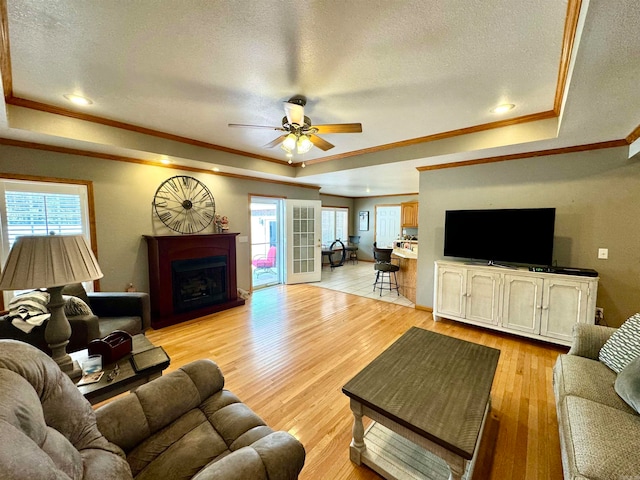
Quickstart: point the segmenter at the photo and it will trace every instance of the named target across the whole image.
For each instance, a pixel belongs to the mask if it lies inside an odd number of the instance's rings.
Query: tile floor
[[[387,302],[410,307],[415,307],[414,303],[409,300],[395,291],[384,290],[381,297],[379,289],[373,292],[373,285],[375,278],[374,264],[371,262],[359,262],[355,264],[348,262],[342,266],[332,269],[328,266],[322,267],[322,280],[319,282],[309,283],[309,285],[330,289]]]

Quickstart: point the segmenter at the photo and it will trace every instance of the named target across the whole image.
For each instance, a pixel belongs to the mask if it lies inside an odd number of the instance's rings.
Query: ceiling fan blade
[[[316,135],[309,135],[309,137],[311,141],[315,146],[324,151],[326,151],[334,147],[334,145],[321,138]]]
[[[290,124],[296,124],[300,126],[304,126],[304,107],[298,104],[289,102],[284,102],[284,108],[287,119]]]
[[[286,135],[282,135],[277,138],[273,140],[274,141],[268,143],[263,146],[265,148],[271,148],[275,147],[281,143],[283,142],[283,141],[286,137]]]
[[[265,129],[281,131],[286,131],[280,126],[277,127],[273,126],[256,125],[240,124],[228,124],[229,127],[240,128],[248,128]]]
[[[345,124],[331,124],[317,125],[313,125],[313,128],[317,129],[317,132],[322,134],[331,133],[362,133],[362,125],[359,123],[347,123]]]

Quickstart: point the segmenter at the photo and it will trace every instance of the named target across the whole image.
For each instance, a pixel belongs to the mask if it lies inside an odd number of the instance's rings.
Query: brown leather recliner
[[[22,342],[0,339],[0,431],[2,475],[16,480],[37,479],[117,479],[276,480],[295,480],[304,465],[305,452],[302,444],[286,432],[275,432],[233,394],[224,388],[224,378],[218,367],[211,360],[199,360],[141,386],[134,392],[94,411],[73,383],[45,353]]]

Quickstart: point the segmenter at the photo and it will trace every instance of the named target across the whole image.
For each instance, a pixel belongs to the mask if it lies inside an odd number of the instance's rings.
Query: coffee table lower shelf
[[[448,480],[450,476],[450,470],[446,462],[432,453],[374,421],[366,431],[364,437],[366,448],[360,455],[360,461],[387,479],[436,480]]]

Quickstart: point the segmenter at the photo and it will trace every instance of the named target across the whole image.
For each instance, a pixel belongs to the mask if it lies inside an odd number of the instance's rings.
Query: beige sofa
[[[12,340],[0,340],[0,478],[19,480],[35,479],[112,480],[128,479],[265,480],[294,480],[303,467],[305,455],[303,446],[287,432],[275,432],[233,394],[224,388],[224,379],[218,367],[210,360],[196,361],[140,387],[134,392],[94,411],[71,381],[46,354],[28,344]]]
[[[564,479],[623,480],[640,479],[640,415],[615,392],[616,373],[598,360],[600,349],[616,329],[601,326],[578,324],[574,328],[573,344],[568,354],[559,356],[553,370],[553,379],[559,428]]]

